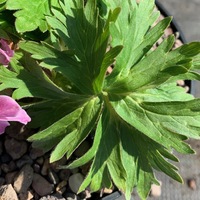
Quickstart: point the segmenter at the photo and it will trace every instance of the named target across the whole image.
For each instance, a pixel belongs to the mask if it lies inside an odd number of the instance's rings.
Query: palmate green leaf
[[[105,187],[104,182],[104,177],[102,177],[103,173],[108,170],[113,179],[115,184],[122,190],[125,191],[125,180],[126,174],[124,168],[121,163],[120,152],[119,140],[118,133],[115,128],[114,128],[116,124],[114,120],[108,115],[110,115],[108,111],[104,111],[104,113],[98,123],[97,129],[95,134],[97,134],[101,135],[100,142],[97,152],[96,152],[94,160],[88,175],[80,188],[80,191],[84,188],[88,186],[90,183],[90,187],[92,191],[96,191],[103,187]],[[100,178],[98,181],[96,177]],[[118,162],[115,161],[118,160]]]
[[[0,0],[0,11],[6,10],[5,9],[6,6],[5,5],[7,0]]]
[[[54,0],[36,0],[32,1],[20,0],[7,0],[6,5],[6,9],[11,10],[15,10],[17,11],[13,14],[16,18],[15,25],[18,32],[22,33],[35,30],[38,28],[43,32],[47,31],[48,28],[47,23],[45,20],[45,15],[50,14],[50,7],[52,6],[56,7],[60,5]]]
[[[93,93],[91,84],[91,80],[88,77],[87,73],[84,70],[86,69],[80,69],[82,68],[82,64],[73,56],[72,51],[66,51],[62,52],[45,43],[40,44],[35,42],[24,42],[24,41],[19,44],[20,48],[32,53],[32,57],[39,60],[43,60],[40,64],[41,66],[51,70],[53,69],[54,70],[61,73],[69,80],[79,88],[82,92],[87,93]],[[122,48],[121,46],[118,46],[113,48],[105,54],[103,59],[100,70],[101,69],[98,75],[95,79],[93,83],[94,87],[98,90],[97,91],[102,89],[105,74],[108,66],[114,62],[114,58],[118,55]],[[79,78],[81,75],[82,79]]]
[[[108,18],[105,22],[100,18],[96,4],[96,0],[91,0],[87,1],[85,7],[82,0],[75,2],[71,0],[66,0],[60,3],[64,13],[61,13],[53,9],[52,11],[54,15],[46,18],[48,23],[52,28],[54,33],[62,39],[66,47],[73,50],[79,62],[79,75],[77,71],[76,76],[83,75],[82,80],[85,84],[85,88],[79,84],[79,89],[84,91],[89,94],[93,93],[97,93],[101,92],[103,82],[102,77],[104,77],[106,70],[111,63],[115,60],[113,60],[119,53],[121,49],[121,46],[111,49],[110,52],[106,52],[109,38],[109,23],[115,21],[119,13],[120,9],[116,8],[108,14]]]
[[[134,98],[134,94],[129,96],[118,96],[110,95],[111,104],[117,113],[128,123],[152,139],[169,149],[172,148],[176,149],[179,153],[193,153],[193,150],[185,143],[181,141],[187,138],[187,137],[199,139],[200,136],[199,131],[200,127],[199,120],[200,116],[199,115],[200,110],[198,108],[199,100],[192,100],[184,102],[174,101],[176,102],[144,102],[138,98]]]
[[[80,62],[76,60],[71,51],[60,51],[49,45],[45,43],[40,44],[35,42],[26,42],[22,41],[19,45],[22,49],[27,51],[31,53],[33,58],[43,61],[40,64],[41,66],[50,70],[55,70],[55,71],[60,73],[71,82],[84,93],[92,93],[91,84],[90,80],[87,79],[87,74],[83,73],[81,73],[80,68]],[[79,78],[81,77],[85,77],[84,80],[84,85],[82,79]]]
[[[42,131],[30,137],[29,140],[33,142],[33,146],[37,148],[43,149],[44,153],[48,151],[55,146],[56,146],[50,158],[50,161],[53,162],[62,158],[66,154],[68,158],[73,152],[88,135],[92,129],[96,122],[99,116],[99,112],[101,111],[101,104],[100,99],[96,97],[84,104],[79,108],[68,114],[62,118],[58,120],[50,126]]]
[[[81,157],[77,159],[68,165],[66,166],[60,166],[61,170],[62,168],[66,169],[65,168],[71,169],[79,167],[87,163],[92,160],[94,156],[95,156],[99,146],[100,141],[102,136],[102,132],[98,132],[98,134],[95,134],[93,144],[91,148]],[[99,123],[98,125],[100,126]],[[97,129],[98,131],[98,126]]]
[[[179,75],[177,78],[177,76],[173,78],[170,79],[169,82],[172,81],[170,82],[177,80],[177,79],[188,80],[198,80],[199,82],[200,78],[199,70],[200,68],[200,55],[199,51],[199,47],[196,46],[193,51],[197,53],[198,53],[198,54],[191,59],[190,65],[190,69],[187,73]],[[194,45],[197,43],[190,43]]]
[[[192,69],[199,69],[200,67],[200,52],[198,55],[193,58],[193,64]]]
[[[158,17],[158,12],[153,12],[154,6],[154,0],[141,1],[139,5],[134,1],[124,1],[104,0],[109,9],[113,9],[118,6],[121,7],[121,11],[116,23],[112,23],[110,28],[111,32],[111,35],[113,39],[111,44],[115,46],[120,44],[124,46],[123,50],[117,58],[116,61],[115,68],[111,77],[115,77],[116,75],[124,73],[127,74],[127,70],[129,70],[132,66],[135,63],[145,55],[159,38],[163,33],[163,32],[166,27],[158,27],[154,29],[150,32],[148,32],[149,29]],[[169,20],[165,19],[166,25],[169,25]]]
[[[50,126],[62,118],[75,110],[80,107],[86,102],[89,101],[90,97],[82,95],[67,94],[69,95],[64,98],[60,99],[53,99],[43,100],[38,102],[32,103],[26,106],[28,112],[31,116],[32,120],[29,124],[30,127],[35,128],[39,128],[39,127],[43,130]]]
[[[108,89],[109,91],[117,93],[122,93],[135,91],[140,90],[144,90],[148,88],[153,88],[171,79],[171,77],[175,77],[173,81],[180,79],[180,74],[186,74],[190,71],[191,65],[192,57],[199,54],[200,50],[200,43],[196,42],[189,44],[184,45],[173,51],[170,51],[174,41],[173,35],[162,42],[162,44],[154,51],[150,54],[145,57],[144,59],[134,66],[126,77],[122,77],[117,81],[112,84]]]
[[[130,57],[130,60],[128,64],[120,65],[122,69],[117,69],[119,68],[115,67],[111,76],[108,76],[107,81],[108,82],[107,85],[110,85],[116,82],[116,76],[123,76],[121,77],[128,76],[129,74],[129,69],[135,65],[138,62],[145,56],[145,54],[149,52],[151,48],[158,39],[163,35],[164,31],[169,24],[171,20],[171,18],[166,18],[160,22],[154,27],[148,31],[141,43],[140,45],[134,48],[131,45],[131,50],[134,50],[131,55],[135,55]],[[168,44],[170,49],[173,42],[173,40],[171,37],[171,43],[169,42]]]
[[[13,98],[18,99],[20,99],[26,97],[35,97],[47,99],[60,99],[67,97],[68,95],[67,93],[63,91],[53,83],[37,64],[35,61],[29,59],[29,63],[28,68],[30,69],[24,69],[20,63],[16,60],[13,58],[11,62],[11,65],[15,71],[11,71],[4,67],[0,67],[0,91],[5,90],[3,89],[12,88],[16,90],[13,93]],[[39,90],[37,89],[40,88]]]
[[[68,159],[75,150],[89,134],[95,125],[95,124],[99,117],[101,109],[101,103],[100,99],[96,97],[88,102],[87,103],[82,109],[82,111],[80,116],[77,120],[75,124],[73,124],[73,126],[75,130],[71,133],[69,134],[60,142],[52,153],[50,160],[52,162],[53,162],[60,159],[66,154],[66,156]]]
[[[122,49],[122,46],[116,46],[106,53],[102,63],[100,72],[96,79],[95,78],[94,84],[96,88],[97,86],[96,90],[98,91],[102,91],[104,83],[104,79],[108,66],[110,66],[114,61],[114,59],[119,53]]]
[[[136,184],[138,187],[138,192],[141,198],[145,200],[149,193],[152,183],[159,184],[157,180],[155,179],[152,168],[159,169],[163,169],[163,171],[173,178],[181,182],[183,181],[177,172],[177,168],[164,159],[164,157],[177,161],[177,159],[161,145],[157,143],[127,124],[106,107],[98,124],[95,136],[95,144],[84,156],[75,161],[67,167],[70,168],[81,166],[81,161],[88,162],[94,157],[90,170],[79,191],[81,191],[89,185],[92,191],[96,191],[109,184],[109,180],[112,180],[118,188],[126,194],[126,198],[129,199],[133,188]],[[109,173],[108,177],[105,173]],[[169,171],[168,167],[171,167]]]
[[[71,125],[80,117],[82,108],[78,108],[80,109],[77,109],[73,112],[68,115],[67,115],[56,122],[50,126],[46,129],[36,134],[35,134],[28,139],[29,141],[33,141],[33,147],[37,148],[41,148],[44,152],[50,151],[49,150],[60,142],[64,138],[66,134],[68,134],[73,131],[70,127],[70,125]]]
[[[138,98],[146,102],[160,102],[179,101],[185,101],[194,99],[194,97],[190,94],[185,92],[185,88],[179,86],[178,87],[176,82],[172,83],[163,84],[157,87],[152,89],[148,89],[143,91],[138,92],[134,92],[134,96],[136,99]]]

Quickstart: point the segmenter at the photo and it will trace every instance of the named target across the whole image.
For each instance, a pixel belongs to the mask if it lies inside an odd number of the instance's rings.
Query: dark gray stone
[[[32,183],[33,179],[33,170],[31,166],[27,164],[27,165],[24,166],[16,176],[14,180],[14,185],[13,183],[16,192],[19,193],[27,192],[28,189]]]
[[[44,155],[44,152],[40,149],[32,148],[30,151],[30,155],[31,159],[35,160],[36,159]]]
[[[59,178],[62,180],[68,180],[71,173],[72,172],[68,169],[62,169],[64,170],[60,170],[59,174]]]
[[[32,165],[33,164],[33,160],[27,155],[24,155],[23,157],[18,160],[17,160],[16,164],[18,168],[20,168],[24,166],[26,164]]]
[[[13,138],[7,138],[5,141],[4,145],[7,153],[15,160],[20,158],[21,157],[26,153],[27,149],[27,143],[24,141],[19,141]]]
[[[45,196],[50,194],[52,193],[54,189],[53,185],[49,183],[46,179],[39,174],[35,173],[34,173],[32,185],[32,187],[37,194],[41,196]]]

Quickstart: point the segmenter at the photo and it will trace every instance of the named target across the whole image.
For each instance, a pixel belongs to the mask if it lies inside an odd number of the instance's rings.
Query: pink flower
[[[26,111],[21,108],[16,101],[11,98],[11,97],[3,95],[0,95],[0,134],[4,133],[6,127],[10,125],[8,121],[17,121],[23,124],[26,124],[31,121],[31,119],[26,112]]]
[[[13,57],[14,53],[13,49],[12,51],[8,44],[6,40],[2,39],[0,39],[0,64],[2,64],[6,66],[9,64],[11,57]]]

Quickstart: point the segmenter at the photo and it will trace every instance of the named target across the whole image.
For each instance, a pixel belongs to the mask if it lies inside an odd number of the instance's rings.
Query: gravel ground
[[[88,170],[89,164],[77,169],[72,170],[64,169],[57,170],[58,165],[66,165],[69,161],[64,158],[57,162],[49,164],[49,153],[44,154],[41,150],[32,148],[30,143],[25,140],[32,134],[32,131],[17,123],[13,123],[10,127],[7,128],[6,133],[0,136],[0,199],[11,200],[48,200],[78,200],[91,198],[90,190],[86,190],[80,194],[76,195],[77,191],[85,176]],[[91,147],[89,145],[86,140],[75,152],[73,156],[79,157]],[[100,193],[96,193],[95,199],[100,198]],[[104,190],[104,193],[109,193],[113,190]]]

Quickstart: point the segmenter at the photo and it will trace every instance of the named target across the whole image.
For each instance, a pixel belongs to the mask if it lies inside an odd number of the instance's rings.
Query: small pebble
[[[44,155],[44,152],[40,149],[33,148],[30,150],[30,154],[29,154],[31,159],[35,160],[36,159]]]
[[[19,200],[15,191],[11,184],[7,184],[9,185],[4,185],[0,187],[0,199],[3,200]]]
[[[5,179],[7,184],[13,184],[14,182],[14,178],[15,180],[16,174],[19,172],[17,171],[13,171],[15,172],[10,172],[5,175]]]
[[[67,187],[64,187],[57,191],[59,194],[63,195],[63,194],[67,189]]]
[[[34,197],[31,191],[26,191],[28,192],[21,193],[18,195],[19,199],[20,200],[33,200],[33,196]]]
[[[43,196],[51,194],[53,191],[53,185],[48,182],[45,178],[38,174],[34,173],[32,185],[32,187],[37,194],[41,196]]]
[[[85,191],[84,191],[86,195],[85,198],[86,199],[88,199],[92,197],[91,194],[91,192],[90,191],[86,189]]]
[[[18,193],[22,193],[27,192],[27,191],[31,184],[33,180],[33,170],[31,166],[27,164],[27,165],[24,166],[17,175],[14,180],[14,185],[13,183],[16,192]]]
[[[33,166],[34,172],[39,173],[40,173],[41,168],[40,165],[39,165],[35,163]]]
[[[62,169],[64,170],[60,170],[59,173],[59,178],[62,180],[68,180],[71,173],[72,172],[68,169]]]
[[[33,131],[28,129],[27,126],[20,124],[22,123],[17,123],[13,122],[11,126],[7,127],[6,131],[7,135],[8,135],[12,138],[14,138],[18,140],[22,140],[25,141],[30,135],[31,137],[31,135]]]
[[[103,188],[103,192],[102,190],[103,194],[110,194],[114,191],[113,190],[112,188]]]
[[[32,165],[33,164],[33,160],[27,155],[25,155],[22,157],[18,160],[17,160],[16,164],[18,168],[20,168],[24,166],[25,164],[29,164]]]
[[[84,180],[84,178],[82,174],[78,173],[74,174],[69,177],[69,185],[71,190],[75,193],[77,193],[79,189],[79,188]]]
[[[190,89],[189,86],[185,86],[184,88],[186,93],[189,92]]]
[[[4,162],[1,166],[1,170],[5,173],[6,173],[10,172],[9,165],[5,163]]]
[[[153,184],[151,185],[151,189],[150,196],[154,197],[158,197],[161,196],[161,187],[162,183],[160,181],[160,185]]]
[[[182,42],[182,41],[178,39],[175,41],[174,48],[175,49],[179,47],[184,44]]]
[[[48,177],[51,183],[53,183],[55,185],[59,183],[59,178],[57,174],[50,168],[49,167],[48,173]]]
[[[13,171],[17,169],[17,167],[16,162],[12,160],[9,164],[9,167],[10,171]]]
[[[176,39],[179,39],[180,35],[180,32],[175,32],[174,34]]]
[[[63,188],[67,185],[67,181],[63,181],[59,183],[56,188],[56,191],[60,193],[59,191],[63,190],[61,189]]]
[[[40,157],[36,159],[37,164],[42,165],[43,165],[44,161],[44,158],[42,157]]]
[[[189,179],[187,182],[189,188],[193,190],[196,190],[197,189],[196,180],[194,179]]]
[[[113,69],[110,65],[107,69],[107,74],[110,74],[112,71]]]
[[[10,161],[8,164],[4,163],[1,165],[2,172],[3,170],[4,172],[5,173],[11,172],[17,169],[16,165],[14,161]]]
[[[186,83],[182,80],[178,80],[177,83],[179,86],[184,86],[185,84]]]
[[[164,33],[165,37],[169,37],[168,36],[173,34],[173,29],[169,27],[166,29],[165,29]]]
[[[19,141],[13,138],[7,138],[5,141],[4,145],[7,153],[13,158],[13,160],[19,159],[20,158],[26,153],[27,149],[27,143],[24,141]]]
[[[48,174],[49,166],[50,168],[49,160],[47,157],[44,162],[41,170],[41,174],[44,176],[46,176]]]

